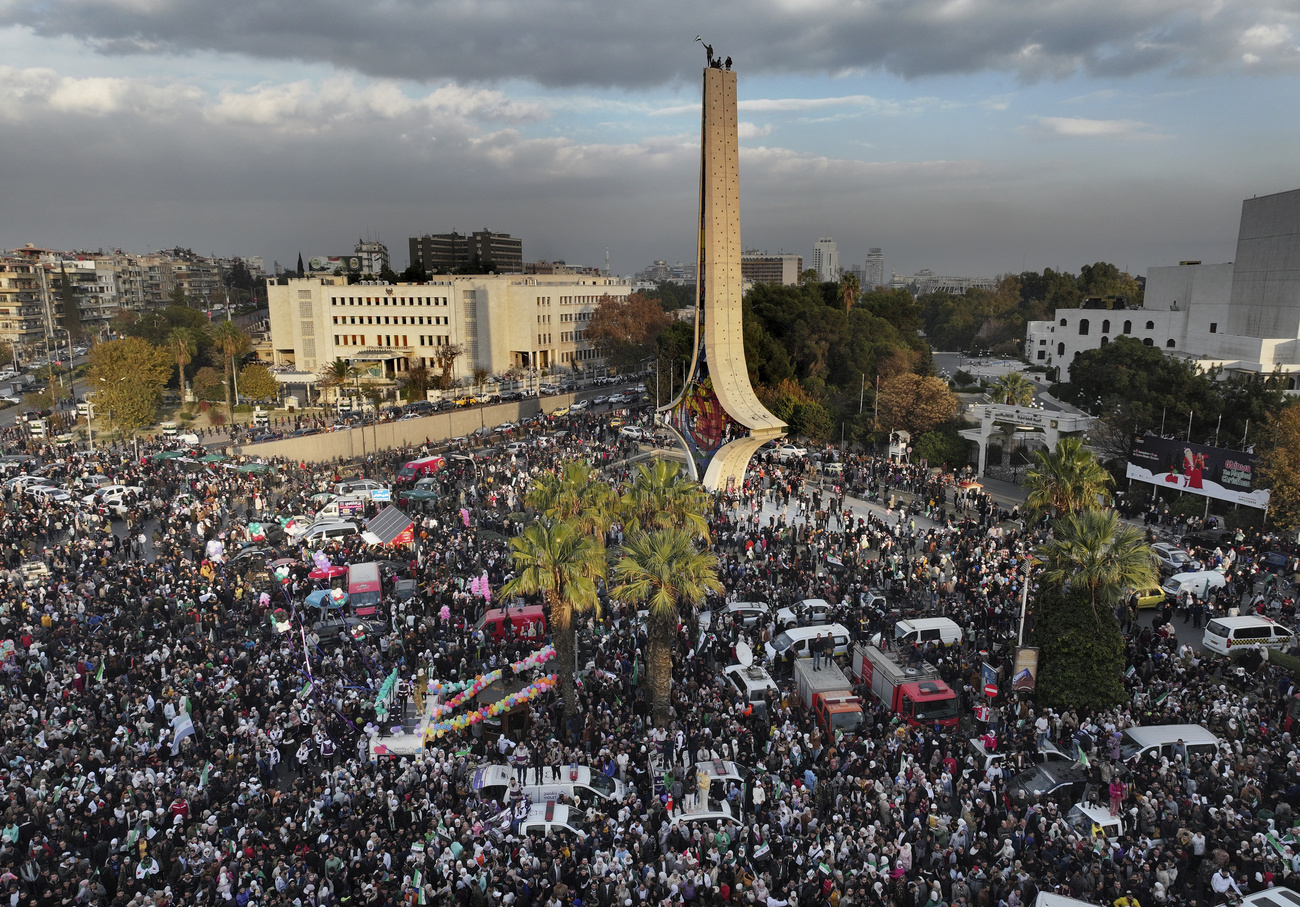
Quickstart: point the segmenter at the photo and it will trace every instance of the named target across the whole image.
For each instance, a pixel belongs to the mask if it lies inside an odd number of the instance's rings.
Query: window
[[[1046,357],[1046,350],[1038,350],[1037,353],[1037,360],[1044,360]]]
[[[1175,341],[1172,339],[1168,339],[1166,342],[1166,348],[1171,348],[1169,349],[1175,348]]]
[[[1110,323],[1109,319],[1105,319],[1102,323],[1101,331],[1103,335],[1110,333]]]
[[[1210,333],[1217,333],[1217,323],[1210,323],[1209,330]]]
[[[1085,336],[1089,334],[1090,327],[1090,323],[1088,319],[1081,319],[1079,323],[1078,332],[1079,336]]]
[[[1126,335],[1131,333],[1132,327],[1132,321],[1126,320],[1123,325],[1123,329],[1122,333]]]
[[[1145,329],[1149,331],[1154,329],[1154,321],[1146,321]]]
[[[1062,327],[1066,327],[1067,325],[1067,320],[1063,318],[1062,318],[1060,322],[1060,326]]]
[[[1153,340],[1150,338],[1143,338],[1143,344],[1147,346],[1153,346]]]
[[[1100,342],[1100,346],[1104,347],[1109,343],[1108,337],[1102,335]]]

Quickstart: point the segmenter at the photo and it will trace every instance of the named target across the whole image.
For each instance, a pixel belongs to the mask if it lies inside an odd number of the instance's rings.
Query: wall
[[[457,437],[466,437],[481,427],[493,427],[507,421],[517,422],[542,412],[550,413],[573,402],[574,395],[557,395],[540,399],[532,398],[519,402],[452,410],[416,419],[383,422],[347,430],[240,446],[234,452],[245,456],[312,462],[331,462],[339,458],[359,458],[373,452],[407,446],[418,447],[428,440],[435,443]]]

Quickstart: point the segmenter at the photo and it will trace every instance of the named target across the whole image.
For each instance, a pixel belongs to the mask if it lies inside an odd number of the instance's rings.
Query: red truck
[[[798,659],[794,665],[794,673],[797,689],[804,705],[812,711],[816,720],[833,741],[842,735],[855,736],[864,720],[861,701],[852,691],[852,685],[841,669],[828,659],[819,670],[814,670],[812,659]]]
[[[895,653],[883,651],[873,645],[858,645],[852,653],[851,670],[856,678],[871,689],[871,693],[911,726],[938,724],[945,727],[955,727],[958,723],[958,702],[956,694],[940,677],[937,670],[927,662],[906,663]]]

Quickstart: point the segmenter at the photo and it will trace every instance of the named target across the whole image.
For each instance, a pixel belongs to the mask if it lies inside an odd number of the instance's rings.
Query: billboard
[[[1136,440],[1130,455],[1126,472],[1127,477],[1162,487],[1261,509],[1268,509],[1269,490],[1255,487],[1256,459],[1253,454],[1146,435]]]
[[[336,269],[341,269],[345,272],[350,271],[360,271],[362,266],[361,258],[355,255],[348,256],[319,256],[313,257],[307,262],[307,273],[324,273],[333,274]]]
[[[1012,680],[1012,690],[1019,692],[1031,692],[1035,690],[1038,670],[1038,660],[1039,650],[1035,647],[1022,647],[1017,649]]]

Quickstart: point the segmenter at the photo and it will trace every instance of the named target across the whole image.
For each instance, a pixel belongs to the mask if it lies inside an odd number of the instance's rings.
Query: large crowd
[[[312,555],[288,547],[288,575],[235,553],[277,518],[310,511],[313,496],[362,474],[389,484],[411,449],[328,466],[281,462],[268,474],[111,448],[90,455],[29,443],[30,469],[72,484],[97,475],[134,488],[121,516],[33,498],[6,486],[0,523],[6,559],[0,578],[0,782],[7,797],[0,825],[0,897],[15,905],[480,905],[639,907],[666,905],[1022,907],[1046,891],[1104,905],[1207,907],[1287,879],[1300,868],[1289,842],[1300,772],[1286,717],[1293,676],[1267,664],[1248,676],[1194,650],[1189,608],[1125,614],[1128,703],[1104,713],[1052,712],[1004,688],[977,722],[984,661],[1010,676],[1024,559],[1043,531],[954,473],[850,452],[789,461],[758,457],[743,488],[715,498],[711,519],[726,599],[787,605],[808,597],[829,600],[857,642],[882,632],[911,610],[947,614],[966,630],[961,645],[927,654],[963,700],[962,729],[908,728],[863,689],[866,723],[855,739],[828,739],[790,689],[755,710],[718,677],[742,642],[758,653],[777,628],[712,622],[700,637],[682,622],[669,726],[656,729],[642,684],[648,640],[632,605],[610,602],[579,629],[584,669],[573,717],[553,691],[515,708],[504,744],[489,721],[435,738],[417,758],[371,758],[371,742],[401,718],[375,707],[385,677],[461,683],[530,655],[540,643],[518,637],[497,643],[472,628],[512,573],[508,539],[521,528],[527,484],[568,457],[590,459],[616,487],[633,479],[635,447],[598,416],[530,426],[536,442],[517,452],[475,450],[434,474],[437,500],[417,508],[411,546],[370,546],[355,536],[322,549],[335,565],[382,559],[418,581],[416,597],[388,608],[381,631],[319,639],[302,598],[322,584],[308,577]],[[496,803],[468,784],[474,766],[505,760],[513,742],[546,766],[589,765],[627,783],[625,800],[585,805],[586,837],[513,833]],[[1006,786],[1014,769],[1032,765],[1043,739],[1076,756],[1125,820],[1118,836],[1067,823],[1058,803],[1013,801]],[[1224,741],[1215,754],[1124,762],[1112,741],[1130,725],[1202,723]],[[681,822],[696,760],[734,760],[746,775],[711,795],[729,802],[732,821]],[[1234,547],[1228,586],[1197,606],[1219,614],[1253,599],[1256,539],[1242,536]],[[985,769],[967,741],[992,732],[1008,767]],[[1294,605],[1281,595],[1271,604],[1294,626]],[[871,589],[884,589],[889,606],[864,605]]]

